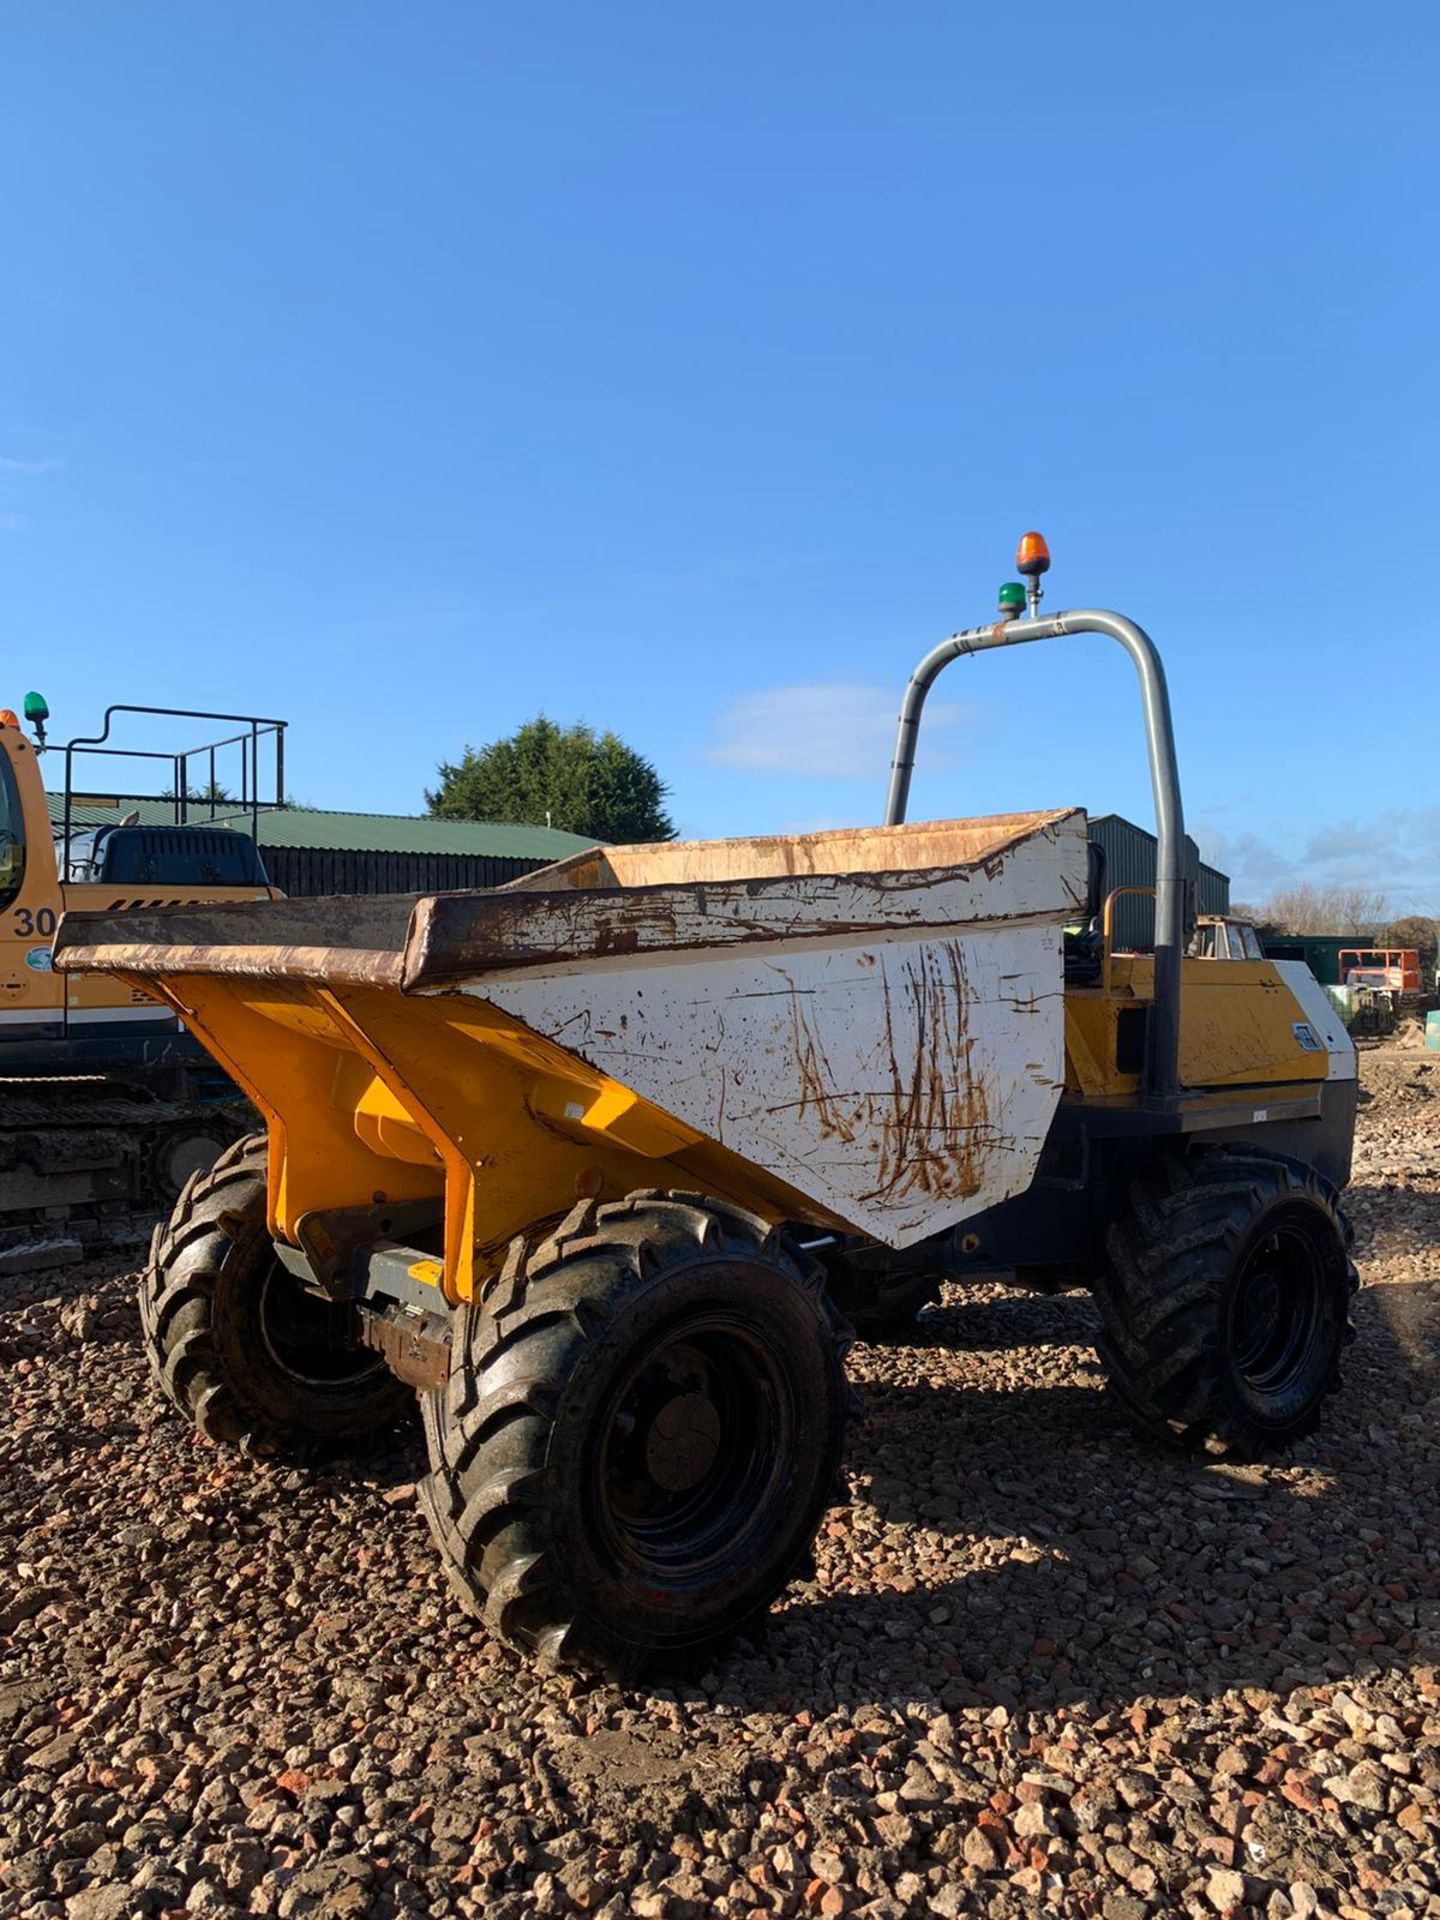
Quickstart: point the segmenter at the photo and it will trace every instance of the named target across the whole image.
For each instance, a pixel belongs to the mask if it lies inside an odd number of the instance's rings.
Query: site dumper
[[[115,974],[167,1000],[257,1105],[267,1129],[192,1180],[155,1238],[141,1291],[144,1334],[161,1388],[208,1436],[262,1451],[358,1437],[385,1426],[418,1389],[430,1455],[422,1499],[457,1594],[513,1642],[546,1658],[613,1672],[711,1643],[766,1607],[802,1563],[836,1485],[847,1411],[845,1309],[945,1276],[1004,1269],[1037,1286],[1092,1285],[1101,1306],[1103,1358],[1128,1410],[1154,1431],[1253,1453],[1305,1431],[1336,1375],[1353,1277],[1335,1191],[1348,1175],[1354,1053],[1304,967],[1182,956],[1178,794],[1160,664],[1139,637],[1161,829],[1156,954],[1112,954],[1080,810],[902,825],[920,703],[943,660],[929,655],[906,698],[887,826],[798,836],[595,849],[497,891],[66,917],[56,965]],[[1039,616],[955,635],[943,657],[1112,621],[1112,614]]]

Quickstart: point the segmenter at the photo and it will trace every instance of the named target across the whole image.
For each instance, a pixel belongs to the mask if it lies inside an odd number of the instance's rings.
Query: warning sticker
[[[1297,1022],[1292,1025],[1293,1035],[1300,1046],[1307,1051],[1323,1051],[1322,1043],[1315,1029],[1307,1022]]]

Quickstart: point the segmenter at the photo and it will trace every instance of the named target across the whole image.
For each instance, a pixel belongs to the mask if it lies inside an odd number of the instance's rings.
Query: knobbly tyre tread
[[[1258,1457],[1311,1431],[1320,1417],[1322,1399],[1339,1387],[1339,1350],[1355,1336],[1349,1308],[1360,1281],[1350,1251],[1354,1234],[1330,1185],[1314,1169],[1246,1147],[1219,1147],[1166,1156],[1128,1187],[1126,1212],[1105,1233],[1108,1262],[1092,1281],[1101,1323],[1096,1343],[1112,1395],[1134,1425],[1155,1438],[1191,1451],[1208,1446],[1246,1458]],[[1224,1290],[1238,1247],[1261,1211],[1272,1202],[1307,1198],[1332,1219],[1346,1252],[1346,1297],[1340,1338],[1305,1413],[1277,1436],[1256,1422],[1227,1386],[1220,1319]]]
[[[212,1168],[198,1211],[195,1203],[201,1176],[193,1173],[180,1193],[169,1220],[155,1223],[148,1259],[139,1288],[139,1309],[145,1348],[155,1382],[167,1399],[210,1437],[244,1445],[248,1433],[238,1416],[227,1431],[208,1431],[200,1420],[197,1399],[206,1392],[212,1355],[202,1329],[176,1332],[176,1324],[186,1307],[208,1298],[218,1274],[212,1267],[178,1274],[173,1270],[181,1254],[214,1235],[219,1221],[203,1204],[207,1197],[228,1195],[264,1174],[265,1140],[259,1136],[246,1136],[220,1156]]]
[[[257,1207],[262,1235],[267,1144],[264,1134],[252,1134],[233,1143],[208,1170],[190,1174],[168,1220],[156,1224],[138,1292],[143,1341],[152,1376],[164,1397],[208,1439],[262,1455],[305,1448],[316,1443],[357,1441],[389,1425],[409,1402],[410,1390],[384,1372],[347,1406],[297,1407],[293,1419],[279,1419],[247,1392],[243,1374],[225,1360],[215,1337],[216,1291],[241,1280],[254,1236]]]
[[[812,1302],[816,1328],[839,1371],[840,1429],[859,1406],[842,1373],[850,1332],[828,1299],[822,1270],[760,1219],[699,1194],[645,1190],[613,1202],[582,1201],[538,1244],[517,1236],[499,1273],[456,1316],[448,1385],[421,1398],[430,1469],[418,1490],[450,1583],[462,1603],[500,1636],[549,1667],[572,1666],[620,1679],[633,1678],[646,1663],[646,1653],[580,1613],[544,1536],[547,1453],[577,1334],[587,1346],[658,1271],[727,1253],[760,1254],[779,1265]],[[811,1503],[801,1544],[754,1604],[750,1617],[763,1612],[784,1585],[804,1572],[825,1501],[843,1496],[843,1430],[834,1436],[834,1471]],[[525,1364],[499,1379],[495,1364],[518,1353]]]

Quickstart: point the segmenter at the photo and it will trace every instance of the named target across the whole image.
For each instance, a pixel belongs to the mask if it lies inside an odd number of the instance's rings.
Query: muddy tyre
[[[842,1361],[847,1334],[826,1298],[821,1269],[752,1217],[692,1195],[638,1194],[622,1202],[578,1207],[549,1240],[529,1250],[516,1241],[500,1279],[456,1316],[449,1386],[425,1397],[423,1412],[431,1469],[420,1493],[453,1586],[465,1605],[511,1643],[545,1661],[623,1678],[710,1647],[762,1612],[806,1562],[823,1508],[835,1497],[848,1403]]]
[[[153,1373],[165,1397],[207,1437],[261,1454],[359,1442],[390,1425],[412,1400],[412,1390],[393,1377],[379,1357],[356,1343],[352,1308],[310,1295],[277,1259],[266,1226],[265,1136],[251,1136],[226,1149],[207,1172],[191,1177],[168,1222],[157,1227],[139,1292],[143,1337]]]
[[[1223,1148],[1170,1157],[1129,1188],[1125,1214],[1106,1232],[1107,1268],[1093,1284],[1103,1327],[1097,1343],[1115,1398],[1135,1424],[1150,1433],[1192,1448],[1211,1443],[1242,1458],[1262,1457],[1314,1428],[1325,1396],[1338,1386],[1341,1353],[1352,1333],[1349,1307],[1359,1280],[1349,1252],[1351,1233],[1332,1188],[1312,1170],[1258,1152]]]

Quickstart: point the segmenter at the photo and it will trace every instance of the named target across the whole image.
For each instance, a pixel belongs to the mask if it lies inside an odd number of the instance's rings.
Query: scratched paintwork
[[[650,891],[639,898],[625,888],[579,895],[595,912],[636,913],[640,932],[634,947],[596,942],[587,958],[552,893],[530,895],[550,915],[548,957],[537,955],[537,920],[520,961],[499,951],[489,972],[462,989],[503,1009],[727,1149],[771,1171],[859,1230],[899,1248],[969,1217],[1028,1187],[1064,1081],[1061,926],[1085,880],[1082,816],[1041,816],[1042,823],[1002,851],[964,865],[899,874],[793,875],[752,894],[737,932],[736,916],[713,911],[717,893],[729,909],[742,880]],[[664,947],[656,934],[654,891],[665,891],[666,911],[685,915],[686,944]],[[459,969],[453,947],[437,972]]]
[[[132,912],[68,912],[62,919],[54,945],[54,965],[61,972],[191,973],[322,979],[340,977],[399,981],[403,952],[417,896],[358,896],[258,903],[226,904]]]
[[[1032,921],[1020,927],[993,924],[930,938],[802,950],[773,956],[755,950],[687,957],[669,966],[577,971],[560,978],[515,973],[491,983],[483,996],[743,1159],[760,1164],[860,1230],[898,1248],[1027,1188],[1058,1099],[1063,1075],[1063,1020],[1059,932]]]

